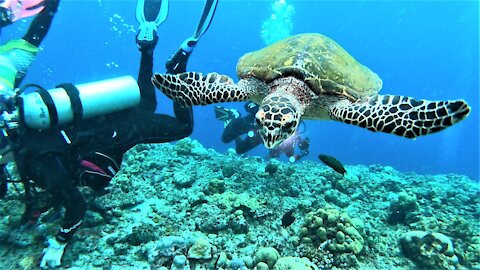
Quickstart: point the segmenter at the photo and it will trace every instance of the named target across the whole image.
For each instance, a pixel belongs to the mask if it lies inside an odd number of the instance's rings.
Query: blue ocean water
[[[375,133],[356,127],[334,122],[308,121],[306,135],[310,137],[311,145],[309,159],[316,160],[319,153],[333,155],[348,165],[363,164],[379,164],[392,166],[402,171],[413,171],[421,173],[460,173],[479,180],[479,5],[478,1],[312,1],[288,0],[296,8],[291,20],[291,33],[318,32],[333,38],[363,64],[375,71],[383,80],[384,85],[381,93],[399,94],[429,99],[465,99],[472,106],[472,113],[465,121],[440,133],[412,140],[386,134]],[[63,82],[84,83],[128,74],[136,76],[138,72],[139,54],[134,41],[138,23],[135,19],[135,1],[93,1],[63,1],[48,35],[24,82],[40,84],[48,88]],[[266,46],[261,34],[263,22],[271,17],[273,1],[220,1],[212,25],[196,47],[187,69],[194,71],[223,73],[235,78],[235,66],[238,58],[245,53]],[[171,1],[169,17],[159,28],[159,43],[155,52],[155,72],[165,72],[164,63],[185,38],[189,37],[194,31],[203,7],[203,1]],[[220,140],[223,124],[215,119],[212,106],[195,107],[195,126],[192,138],[197,139],[205,146],[224,151],[234,144],[223,144]],[[2,30],[1,44],[12,38],[20,37],[28,27],[29,21],[25,20]],[[160,112],[171,112],[171,102],[159,93]],[[268,152],[262,145],[248,153],[265,157]],[[222,105],[242,109],[242,103]]]

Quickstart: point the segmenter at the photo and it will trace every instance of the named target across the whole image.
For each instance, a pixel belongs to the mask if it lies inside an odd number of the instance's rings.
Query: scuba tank
[[[18,98],[19,120],[24,123],[27,127],[35,129],[46,129],[58,125],[65,124],[80,120],[111,113],[134,107],[140,103],[140,89],[135,79],[130,76],[125,76],[96,82],[81,84],[75,86],[71,84],[62,84],[53,89],[47,90],[37,86],[38,90],[25,94],[20,94]]]

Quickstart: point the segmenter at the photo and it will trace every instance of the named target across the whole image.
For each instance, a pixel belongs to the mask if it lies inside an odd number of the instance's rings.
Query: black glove
[[[12,15],[10,10],[4,7],[0,7],[0,30],[1,28],[1,27],[6,26],[12,24]]]
[[[14,98],[10,96],[0,94],[0,114],[4,114],[2,113],[6,111],[6,112],[11,113],[15,110],[15,105]]]

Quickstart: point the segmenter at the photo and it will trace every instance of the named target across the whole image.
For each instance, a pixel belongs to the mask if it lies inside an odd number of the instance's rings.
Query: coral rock
[[[440,269],[456,269],[458,264],[458,259],[454,252],[453,242],[446,236],[440,233],[420,231],[410,231],[403,236],[400,242],[404,255],[422,266],[422,267]]]
[[[195,241],[195,243],[189,248],[188,253],[188,258],[197,259],[208,259],[212,258],[212,250],[213,246],[205,239],[204,238],[200,238]]]
[[[255,264],[262,262],[266,263],[270,268],[272,268],[280,257],[280,255],[278,251],[274,248],[270,247],[265,247],[261,248],[256,252],[254,260]]]
[[[306,258],[290,257],[283,257],[278,259],[278,260],[273,268],[273,270],[318,270],[318,267],[316,266]]]

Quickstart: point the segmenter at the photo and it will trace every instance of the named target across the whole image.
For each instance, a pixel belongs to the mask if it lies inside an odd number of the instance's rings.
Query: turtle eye
[[[262,125],[262,124],[259,118],[255,118],[255,120],[257,124],[258,125]]]

